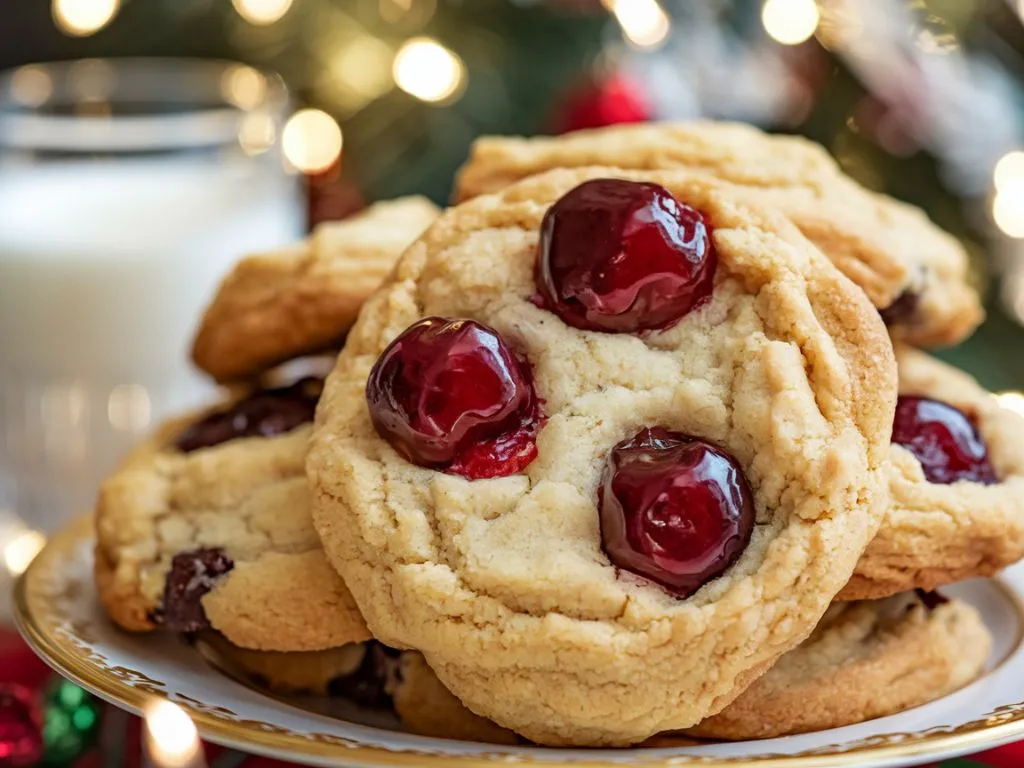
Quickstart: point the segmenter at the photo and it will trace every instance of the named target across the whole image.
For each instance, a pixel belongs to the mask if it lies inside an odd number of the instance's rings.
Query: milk
[[[254,158],[187,160],[180,155],[167,158],[114,158],[23,166],[0,165],[0,507],[9,506],[33,525],[48,530],[73,513],[90,509],[99,480],[127,450],[166,416],[209,400],[214,390],[188,363],[189,344],[202,311],[224,273],[242,254],[283,244],[301,235],[304,217],[297,184],[278,173],[268,173]]]

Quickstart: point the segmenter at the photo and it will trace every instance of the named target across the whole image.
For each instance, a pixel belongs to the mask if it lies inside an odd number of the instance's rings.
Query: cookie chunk
[[[194,343],[193,358],[197,366],[221,382],[252,377],[284,361],[338,346],[362,304],[389,272],[400,253],[437,217],[438,209],[424,197],[409,197],[370,206],[366,211],[345,220],[320,224],[306,240],[276,251],[249,256],[238,263],[223,282],[205,314]]]
[[[935,700],[968,684],[982,672],[991,647],[991,638],[976,610],[970,605],[931,593],[907,593],[883,600],[838,604],[831,607],[808,640],[785,656],[723,711],[687,731],[690,736],[734,740],[760,739],[833,728],[892,714]]]
[[[747,125],[709,122],[633,125],[581,131],[557,138],[484,137],[475,142],[470,159],[458,175],[456,197],[462,199],[497,190],[518,179],[552,168],[605,165],[636,169],[684,168],[712,175],[741,187],[742,198],[775,207],[785,213],[845,274],[866,291],[895,335],[919,346],[948,345],[963,339],[984,319],[977,293],[967,284],[967,255],[957,241],[930,222],[920,210],[863,188],[844,174],[821,146],[798,137],[771,136]]]
[[[342,574],[375,637],[390,646],[421,651],[439,678],[470,710],[541,744],[625,745],[660,731],[689,727],[722,708],[779,657],[805,639],[848,578],[884,512],[884,467],[897,388],[891,344],[875,308],[783,216],[744,204],[725,184],[683,172],[637,172],[600,168],[552,171],[449,210],[403,257],[383,287],[366,303],[325,386],[307,464],[314,495],[314,522],[333,566]]]
[[[348,590],[326,559],[311,522],[309,492],[303,468],[320,382],[305,381],[290,387],[256,393],[202,416],[170,421],[135,451],[101,487],[96,514],[96,577],[100,598],[112,618],[125,629],[144,632],[160,626],[185,633],[214,628],[239,647],[285,651],[324,649],[370,637]]]
[[[972,576],[989,576],[1024,557],[1024,420],[1002,406],[968,374],[909,347],[897,346],[900,394],[890,458],[890,491],[892,508],[840,596],[841,600],[881,597],[916,587],[928,590]]]

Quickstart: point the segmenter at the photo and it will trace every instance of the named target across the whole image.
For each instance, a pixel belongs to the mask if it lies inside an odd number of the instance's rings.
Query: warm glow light
[[[182,708],[166,700],[159,700],[147,707],[144,714],[148,748],[152,763],[163,768],[172,768],[189,765],[195,758],[200,746],[197,730],[194,724]]]
[[[324,170],[332,165],[340,154],[343,142],[342,132],[336,121],[325,112],[314,109],[304,109],[294,114],[285,125],[282,135],[282,146],[285,156],[296,168],[305,173],[314,173]]]
[[[293,4],[293,0],[231,0],[235,10],[249,23],[262,26],[274,23],[281,19]]]
[[[12,96],[14,100],[27,107],[39,107],[49,99],[53,91],[53,84],[52,79],[45,69],[37,66],[29,65],[17,69],[12,76],[10,86]]]
[[[245,115],[240,125],[238,139],[242,149],[248,156],[254,156],[264,153],[273,145],[276,138],[276,128],[274,120],[269,114],[256,112]]]
[[[452,99],[463,86],[465,78],[465,68],[460,58],[450,50],[435,40],[425,37],[409,39],[399,50],[393,62],[392,73],[396,84],[403,90],[417,98],[429,102],[442,102]]]
[[[995,395],[996,400],[1000,406],[1021,416],[1024,417],[1024,393],[1013,391],[1007,391]]]
[[[59,29],[64,33],[71,36],[87,36],[93,34],[109,24],[119,10],[121,0],[53,0],[51,12],[54,20]]]
[[[995,195],[992,206],[992,213],[993,219],[1001,231],[1012,238],[1024,238],[1024,178],[1010,183],[1004,183]]]
[[[780,43],[787,45],[797,45],[807,40],[814,34],[820,19],[820,13],[814,0],[765,0],[761,14],[763,26],[770,37]]]
[[[638,48],[647,49],[656,48],[666,40],[671,27],[671,21],[657,0],[603,0],[605,6],[612,12],[620,26],[624,35],[629,42]]]
[[[389,46],[373,36],[365,35],[356,38],[343,47],[331,63],[331,72],[338,84],[366,100],[376,98],[389,90],[393,85],[390,72],[393,61],[393,55]]]
[[[24,572],[35,557],[42,549],[45,543],[44,535],[36,531],[29,530],[18,535],[9,542],[3,549],[3,560],[8,571],[13,575],[19,575]]]
[[[1024,151],[1012,151],[1002,157],[996,164],[993,174],[993,182],[996,190],[1001,190],[1016,184],[1024,183]]]
[[[264,99],[267,88],[266,78],[258,71],[251,67],[243,65],[233,65],[225,71],[221,78],[221,92],[225,99],[236,106],[243,109],[251,109],[259,105]]]

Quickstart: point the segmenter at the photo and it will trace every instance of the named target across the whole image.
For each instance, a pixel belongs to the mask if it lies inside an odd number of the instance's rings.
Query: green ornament
[[[98,734],[100,714],[100,703],[98,699],[70,681],[59,679],[52,682],[46,689],[43,704],[43,739],[45,751],[42,766],[66,766],[78,759],[95,743]]]

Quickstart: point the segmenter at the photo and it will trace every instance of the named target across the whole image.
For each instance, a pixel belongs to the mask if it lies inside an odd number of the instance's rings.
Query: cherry
[[[660,185],[616,179],[589,180],[566,193],[547,211],[542,222],[535,274],[539,304],[558,315],[567,324],[583,329],[610,332],[635,332],[672,326],[711,294],[717,260],[706,221],[698,211],[680,202]]]
[[[395,339],[375,362],[365,389],[371,418],[378,433],[409,461],[472,479],[506,476],[518,472],[536,457],[535,439],[541,423],[539,406],[528,365],[517,358],[495,330],[471,320],[430,317],[415,323]]]
[[[965,413],[946,403],[925,397],[899,396],[897,403],[892,438],[892,442],[902,446],[911,452],[920,463],[928,482],[946,484],[962,480],[986,484],[999,482],[989,461],[986,446],[972,421]]]
[[[200,599],[214,588],[219,578],[234,569],[234,561],[220,548],[204,548],[176,554],[172,559],[171,567],[165,582],[165,588],[159,620],[166,628],[179,632],[196,632],[210,627],[209,623]]]
[[[755,517],[752,495],[739,464],[720,448],[708,442],[659,427],[642,429],[637,435],[616,445],[609,455],[598,492],[602,537],[606,553],[615,565],[656,582],[680,598],[686,598],[735,562],[750,541]]]
[[[189,452],[214,446],[237,438],[258,436],[267,437],[286,433],[304,423],[312,421],[322,389],[322,380],[309,377],[286,387],[257,390],[228,409],[213,413],[187,428],[177,439],[176,446],[180,451]]]

